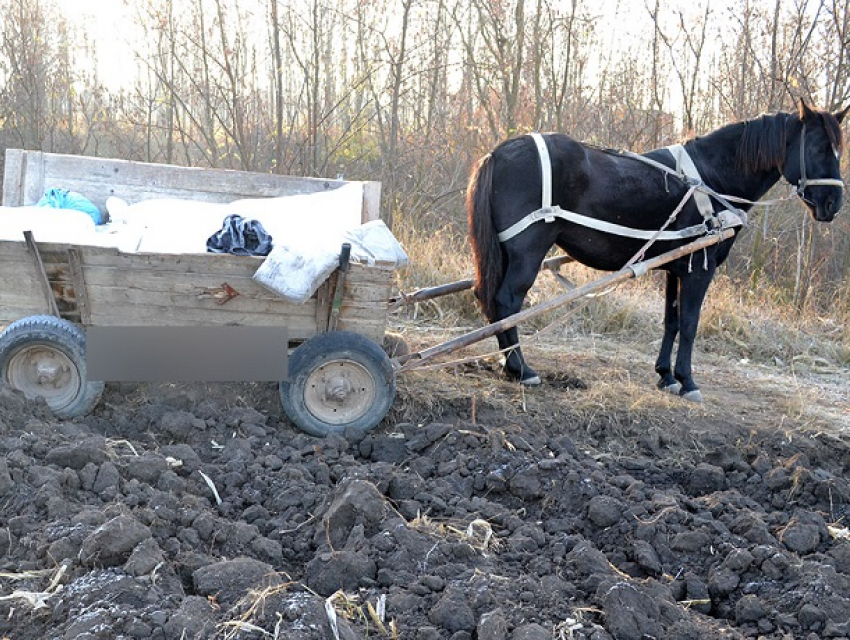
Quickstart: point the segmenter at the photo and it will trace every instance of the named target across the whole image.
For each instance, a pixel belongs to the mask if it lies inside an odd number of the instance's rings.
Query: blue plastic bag
[[[44,196],[38,201],[37,206],[41,206],[62,209],[71,209],[81,211],[89,215],[97,226],[106,222],[105,217],[95,205],[91,201],[81,194],[60,188],[52,188],[47,190]]]

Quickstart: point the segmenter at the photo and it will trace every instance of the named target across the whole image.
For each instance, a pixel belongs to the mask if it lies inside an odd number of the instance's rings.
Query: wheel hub
[[[22,392],[27,398],[43,397],[53,409],[62,408],[76,396],[81,386],[79,373],[71,360],[63,352],[46,345],[33,345],[21,349],[10,358],[7,370],[8,381],[12,387]]]
[[[305,405],[313,416],[329,424],[346,424],[354,421],[366,414],[375,401],[376,395],[376,383],[369,371],[361,364],[352,360],[342,359],[328,362],[316,368],[308,377],[305,387]]]
[[[345,402],[348,397],[354,390],[351,383],[347,378],[340,376],[336,376],[328,379],[325,384],[324,389],[324,395],[326,400],[341,403]]]
[[[49,385],[55,387],[60,383],[63,375],[68,372],[68,368],[62,366],[57,362],[52,360],[38,361],[34,367],[37,379],[39,385],[44,386]]]

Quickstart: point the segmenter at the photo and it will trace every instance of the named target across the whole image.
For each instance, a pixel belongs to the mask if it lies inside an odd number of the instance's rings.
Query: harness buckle
[[[555,221],[555,214],[557,213],[558,207],[549,206],[547,207],[543,207],[536,212],[535,213],[535,219],[538,220],[542,219],[547,223],[551,223]]]

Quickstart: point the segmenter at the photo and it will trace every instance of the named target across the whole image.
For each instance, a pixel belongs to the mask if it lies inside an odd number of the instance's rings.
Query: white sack
[[[383,221],[375,219],[345,233],[342,240],[351,244],[351,256],[358,261],[366,264],[373,265],[377,262],[388,262],[399,268],[406,266],[410,260],[395,237]]]
[[[300,251],[285,245],[279,245],[274,247],[255,273],[253,279],[276,294],[299,305],[309,299],[318,288],[337,267],[339,263],[339,248],[314,249],[310,252]]]

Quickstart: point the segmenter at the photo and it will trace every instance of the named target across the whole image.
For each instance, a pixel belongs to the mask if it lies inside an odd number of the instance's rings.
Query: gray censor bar
[[[219,326],[215,327],[89,327],[86,332],[86,355],[87,377],[91,381],[136,382],[215,382],[279,381],[288,380],[288,330],[284,327]]]

